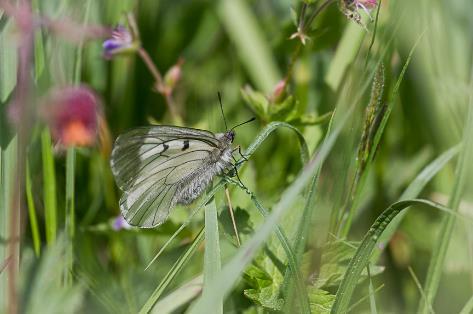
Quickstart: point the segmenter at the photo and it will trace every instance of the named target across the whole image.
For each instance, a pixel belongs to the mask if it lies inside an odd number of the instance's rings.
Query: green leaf
[[[311,313],[314,314],[325,314],[329,313],[335,299],[335,296],[324,290],[312,287],[308,291],[310,303]]]

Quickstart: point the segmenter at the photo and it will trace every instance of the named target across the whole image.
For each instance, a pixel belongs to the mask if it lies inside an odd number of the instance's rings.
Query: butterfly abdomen
[[[190,176],[182,180],[177,190],[175,202],[177,204],[187,205],[191,203],[202,194],[216,175],[220,175],[225,169],[232,167],[232,149],[229,147],[222,151],[218,151],[219,158],[215,159],[211,156],[205,165],[200,169]]]

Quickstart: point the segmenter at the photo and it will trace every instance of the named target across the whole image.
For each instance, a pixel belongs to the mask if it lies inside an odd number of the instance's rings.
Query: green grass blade
[[[191,313],[205,313],[207,309],[215,306],[215,298],[223,298],[227,296],[241,275],[245,268],[276,227],[279,220],[290,207],[294,200],[305,187],[307,183],[313,176],[316,169],[322,164],[332,147],[337,137],[352,110],[348,110],[340,124],[323,145],[317,155],[311,159],[298,177],[291,186],[286,189],[282,196],[280,201],[275,205],[271,213],[252,238],[245,243],[237,252],[233,258],[223,267],[218,276],[211,284],[209,294],[202,295],[190,312]]]
[[[209,288],[209,284],[214,280],[221,269],[220,249],[219,240],[217,209],[215,203],[215,198],[205,206],[205,241],[204,264],[204,279],[203,294],[206,294]],[[215,307],[209,310],[213,313],[223,313],[223,298],[215,301]]]
[[[27,202],[28,208],[29,222],[31,229],[34,250],[37,257],[39,257],[41,252],[41,242],[38,225],[37,218],[32,189],[31,176],[29,163],[27,160],[26,171],[26,180],[25,185]]]
[[[181,255],[179,259],[175,263],[152,294],[148,299],[139,312],[140,314],[149,313],[165,289],[170,283],[175,276],[179,273],[189,260],[195,252],[200,243],[204,238],[204,229],[202,229],[196,237],[193,242],[191,246],[187,249],[185,253]]]
[[[473,295],[467,302],[460,312],[459,314],[469,314],[473,312]]]
[[[48,129],[44,129],[41,135],[42,154],[43,172],[43,184],[45,219],[46,241],[48,245],[52,245],[56,241],[57,227],[57,211],[56,188],[56,179],[54,161],[50,133]]]
[[[240,56],[241,60],[249,74],[258,88],[264,92],[269,93],[281,78],[281,76],[272,55],[271,50],[266,39],[264,37],[255,17],[249,8],[247,2],[243,1],[223,0],[219,2],[218,11],[222,22],[230,38],[233,42]]]
[[[11,209],[10,211],[13,195],[14,183],[17,155],[17,140],[16,137],[10,141],[6,147],[0,147],[0,263],[6,266],[9,263],[15,262],[9,255],[8,246],[4,244],[9,237],[9,226]],[[8,303],[9,289],[8,277],[5,273],[0,276],[0,310],[5,309]]]
[[[369,288],[368,286],[369,291],[370,309],[372,314],[377,314],[377,308],[376,304],[375,291],[371,276],[370,269],[369,265],[367,265],[367,269],[369,284]]]
[[[65,273],[65,282],[70,284],[72,280],[73,256],[73,250],[74,252],[73,244],[75,233],[75,166],[76,152],[74,147],[70,147],[67,149],[66,160],[66,184],[65,188],[66,194],[65,222],[65,226],[67,237],[67,245],[66,260],[67,258]]]
[[[195,278],[184,284],[158,301],[155,305],[151,313],[161,314],[159,313],[173,313],[182,306],[187,303],[201,293],[203,284],[203,275],[200,275]]]
[[[413,270],[409,265],[408,270],[421,296],[421,302],[424,302],[428,308],[428,309],[431,314],[435,314],[434,313],[431,303],[427,303],[427,299],[419,280],[418,279]]]
[[[445,217],[440,231],[438,240],[434,248],[431,260],[429,266],[426,280],[424,288],[426,295],[428,301],[419,303],[419,313],[428,313],[428,308],[425,304],[432,304],[438,289],[444,263],[453,232],[456,220],[456,216],[450,215]],[[464,192],[468,174],[471,169],[471,161],[473,157],[473,126],[473,95],[471,91],[473,88],[473,68],[472,66],[470,80],[470,92],[467,121],[464,130],[462,149],[460,153],[459,160],[456,170],[456,176],[451,197],[449,201],[449,206],[453,211],[458,211],[462,196]]]
[[[331,311],[331,313],[346,313],[353,293],[356,287],[363,269],[367,266],[380,236],[393,219],[395,217],[403,210],[408,207],[414,205],[425,205],[445,211],[450,212],[450,210],[439,204],[426,200],[413,199],[411,200],[401,201],[393,204],[389,207],[378,217],[364,237],[354,256],[351,260],[347,268],[343,279],[338,289],[335,301]]]

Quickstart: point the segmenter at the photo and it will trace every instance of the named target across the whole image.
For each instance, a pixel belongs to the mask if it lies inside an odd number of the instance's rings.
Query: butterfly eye
[[[235,131],[232,130],[228,132],[227,135],[227,136],[231,142],[233,142],[235,137]]]

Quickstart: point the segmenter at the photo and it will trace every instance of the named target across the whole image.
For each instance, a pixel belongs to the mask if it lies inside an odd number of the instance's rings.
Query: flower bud
[[[269,97],[271,101],[276,103],[282,101],[286,95],[287,79],[282,79],[276,84],[270,97]]]
[[[177,84],[180,80],[182,75],[182,64],[185,62],[182,58],[166,72],[164,79],[164,83],[166,87],[166,89],[170,92],[172,92]]]

